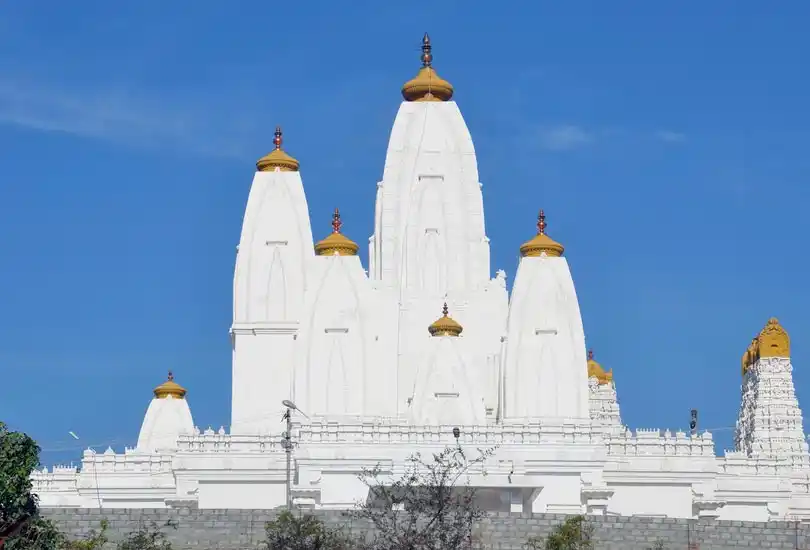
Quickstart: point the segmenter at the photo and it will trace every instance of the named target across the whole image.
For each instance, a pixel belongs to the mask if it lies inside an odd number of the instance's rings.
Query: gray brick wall
[[[789,522],[762,523],[717,521],[692,521],[661,518],[621,517],[590,518],[594,528],[594,548],[598,550],[645,550],[661,540],[667,550],[727,550],[741,548],[772,549],[810,549],[810,526]],[[73,537],[79,537],[98,527],[102,519],[108,520],[111,539],[117,540],[143,523],[153,522],[164,526],[169,519],[177,523],[177,529],[165,529],[176,550],[194,549],[251,550],[259,548],[264,536],[264,526],[276,513],[265,510],[199,510],[191,508],[179,508],[163,510],[83,509],[51,509],[43,509],[44,515],[54,521],[62,531]],[[565,520],[566,516],[547,514],[521,514],[500,513],[486,516],[475,529],[476,540],[485,549],[520,550],[530,537],[545,536],[557,525]],[[338,525],[358,535],[366,531],[367,526],[353,522],[339,511],[317,512],[329,525]]]

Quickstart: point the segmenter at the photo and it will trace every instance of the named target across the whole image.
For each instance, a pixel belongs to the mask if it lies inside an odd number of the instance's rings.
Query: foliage
[[[36,517],[38,510],[36,497],[31,493],[32,485],[30,476],[39,463],[39,446],[25,433],[9,431],[6,425],[0,421],[0,547],[8,540],[10,549],[12,539],[19,539],[18,548],[36,548],[32,546],[21,546],[23,537],[36,535],[45,524],[29,525]],[[36,544],[35,539],[30,542]]]
[[[663,540],[661,539],[657,539],[656,542],[647,550],[663,550],[665,549],[665,545]]]
[[[77,540],[66,540],[63,544],[63,550],[101,550],[108,541],[110,539],[105,535],[109,525],[106,519],[102,519],[99,531],[93,530],[92,529],[85,539]]]
[[[533,538],[528,541],[526,545],[529,549],[541,550],[591,550],[594,548],[593,543],[593,526],[588,522],[584,516],[579,515],[568,518],[565,522],[556,526],[552,532],[545,540],[538,538]]]
[[[470,548],[472,541],[472,531],[474,524],[485,514],[475,503],[475,490],[467,485],[461,486],[457,482],[475,465],[482,465],[495,449],[479,450],[474,458],[468,459],[460,446],[447,448],[440,453],[433,455],[432,460],[424,460],[418,452],[407,460],[404,474],[398,479],[384,479],[380,466],[364,471],[359,478],[369,487],[369,498],[350,514],[354,517],[367,521],[375,527],[375,532],[367,544],[368,550],[438,550]]]
[[[119,542],[117,546],[118,550],[171,550],[172,547],[161,527],[154,522],[147,524],[141,524],[137,530],[129,533],[125,539]],[[170,521],[165,524],[166,527],[177,528],[177,523]]]
[[[344,550],[352,547],[350,539],[344,535],[342,531],[328,528],[318,517],[307,514],[297,516],[286,509],[274,520],[267,523],[265,528],[266,534],[265,544],[268,550]]]
[[[10,538],[3,548],[3,550],[57,550],[63,548],[64,542],[63,536],[52,522],[39,516],[34,516],[22,529],[17,536]]]

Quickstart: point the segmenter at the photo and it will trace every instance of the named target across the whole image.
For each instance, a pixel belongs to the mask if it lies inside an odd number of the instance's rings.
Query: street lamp
[[[310,418],[294,404],[291,400],[283,400],[281,404],[285,407],[285,411],[282,420],[286,420],[286,430],[283,434],[281,444],[286,453],[286,506],[288,511],[292,509],[291,486],[291,478],[292,440],[292,412],[297,411],[307,418]]]

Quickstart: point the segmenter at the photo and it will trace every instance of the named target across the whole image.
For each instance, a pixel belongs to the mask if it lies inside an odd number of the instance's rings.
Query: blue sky
[[[778,316],[791,334],[797,392],[810,411],[810,323],[806,249],[810,121],[806,67],[808,3],[783,1],[777,9],[760,2],[502,2],[471,8],[469,2],[447,0],[423,5],[394,2],[194,2],[64,2],[52,1],[0,4],[0,250],[6,266],[0,272],[0,419],[40,440],[45,463],[79,459],[81,448],[133,445],[152,389],[173,368],[200,427],[228,425],[230,412],[230,319],[234,251],[256,159],[270,150],[274,125],[284,125],[286,149],[300,160],[316,238],[327,233],[332,209],[340,206],[347,234],[362,244],[372,232],[374,194],[402,84],[418,71],[420,36],[430,31],[438,73],[453,83],[477,149],[494,265],[514,279],[519,245],[533,234],[537,208],[547,211],[550,235],[564,244],[577,287],[588,342],[603,365],[614,369],[625,421],[633,427],[683,428],[695,406],[704,428],[733,427],[739,402],[740,355],[769,316]],[[719,451],[732,443],[729,429],[715,431]]]

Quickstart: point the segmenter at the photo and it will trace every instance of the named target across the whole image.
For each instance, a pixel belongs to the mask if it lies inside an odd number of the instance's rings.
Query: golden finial
[[[274,142],[274,150],[257,161],[257,170],[266,172],[279,171],[299,171],[299,162],[282,150],[283,137],[281,127],[277,125],[274,135],[273,144]]]
[[[442,316],[428,327],[428,330],[431,335],[435,337],[448,336],[458,337],[463,330],[463,327],[457,322],[449,316],[449,309],[447,304],[445,301],[442,311]]]
[[[452,98],[454,90],[452,85],[444,79],[440,78],[436,72],[432,67],[432,48],[429,35],[426,32],[422,40],[422,52],[421,57],[422,63],[422,67],[416,77],[403,85],[402,94],[406,101],[448,101]]]
[[[777,318],[770,318],[765,326],[753,340],[742,357],[742,372],[743,376],[760,358],[770,358],[774,357],[785,358],[790,358],[790,339],[788,334],[779,322]]]
[[[337,255],[346,256],[353,256],[357,254],[359,248],[358,245],[346,237],[340,232],[343,224],[341,220],[339,209],[335,208],[332,221],[332,233],[322,240],[315,244],[315,251],[316,255],[323,256]]]
[[[174,377],[172,371],[169,371],[167,381],[163,383],[154,389],[154,394],[156,398],[161,399],[171,397],[178,399],[183,399],[188,391],[174,381]]]
[[[588,371],[588,378],[596,377],[600,386],[613,381],[613,376],[612,369],[606,372],[600,364],[594,360],[594,351],[592,349],[588,351],[588,359],[587,363]]]
[[[563,255],[564,247],[547,236],[545,232],[547,226],[544,211],[540,209],[537,224],[537,235],[533,238],[525,243],[520,248],[521,256],[528,256],[533,257],[540,256],[559,257]]]

